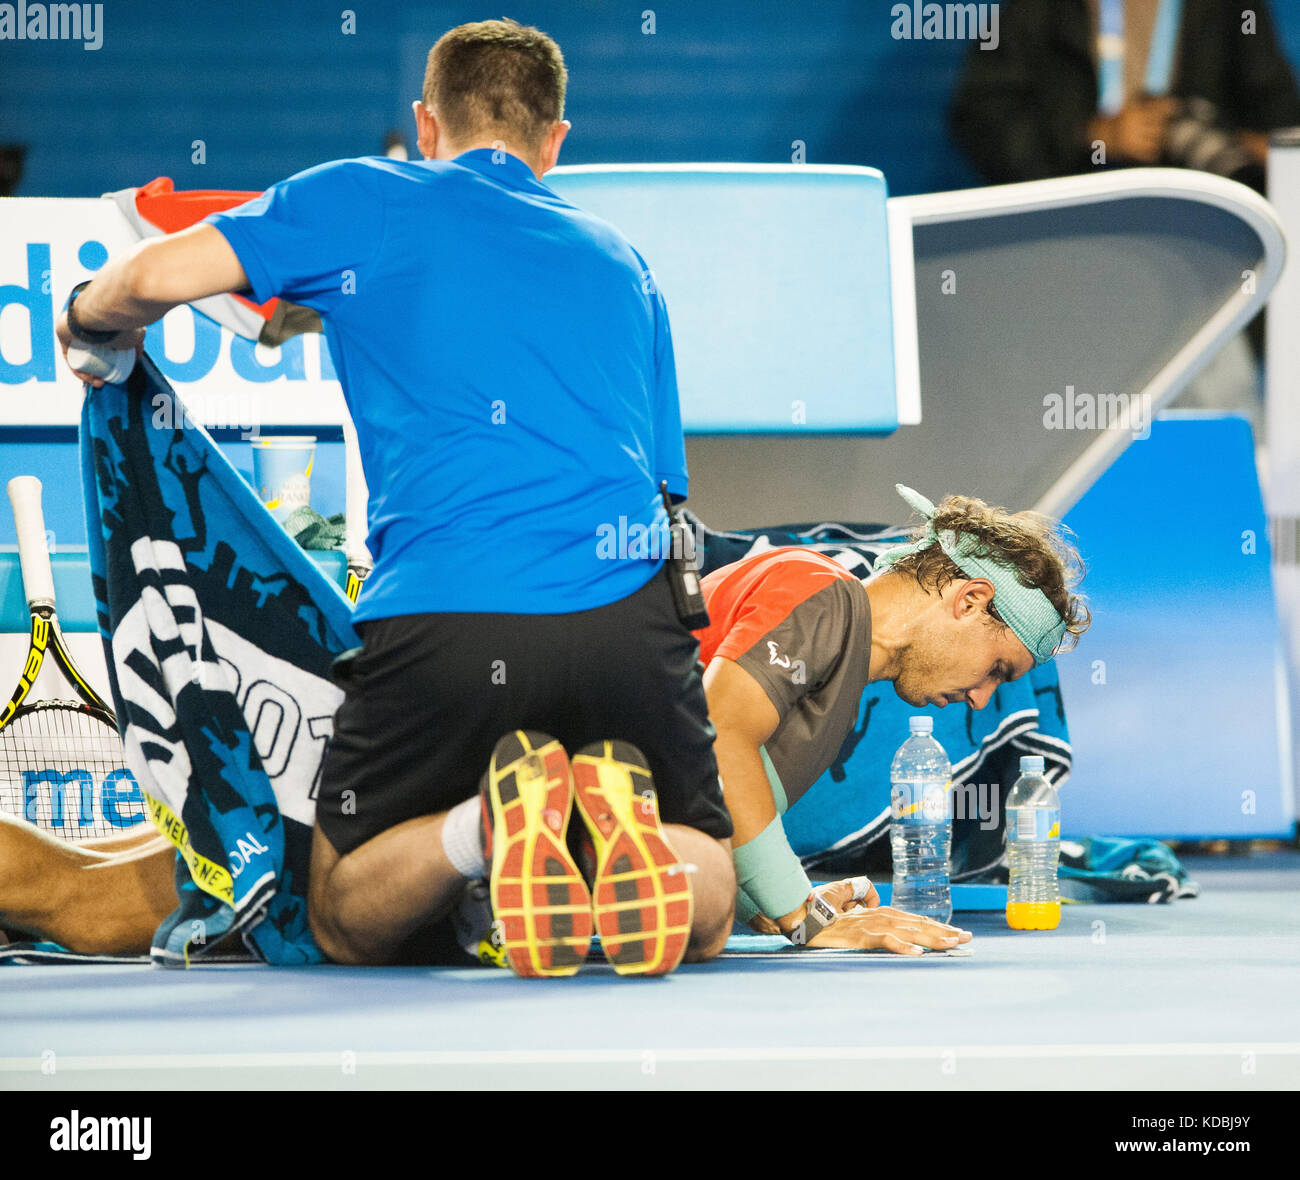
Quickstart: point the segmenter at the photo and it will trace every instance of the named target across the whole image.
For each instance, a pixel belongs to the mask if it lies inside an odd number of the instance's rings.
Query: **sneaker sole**
[[[543,734],[517,730],[497,742],[481,791],[491,850],[489,886],[494,921],[498,923],[506,961],[517,975],[528,977],[561,977],[576,974],[587,956],[592,933],[591,895],[565,844],[565,834],[574,802],[569,760],[561,744]]]
[[[592,890],[594,922],[606,957],[620,975],[660,975],[673,971],[681,961],[689,941],[694,903],[687,870],[670,847],[660,825],[652,777],[643,755],[628,742],[604,741],[585,747],[571,761],[576,802],[596,851],[596,871]]]

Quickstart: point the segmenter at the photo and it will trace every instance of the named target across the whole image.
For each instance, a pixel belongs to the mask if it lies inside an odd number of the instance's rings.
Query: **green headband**
[[[995,588],[994,604],[998,614],[1040,665],[1051,660],[1066,630],[1066,624],[1041,589],[1023,586],[1012,568],[976,554],[983,544],[973,534],[959,534],[951,530],[937,531],[932,523],[935,505],[911,488],[896,483],[898,493],[927,520],[927,535],[920,540],[891,550],[880,557],[875,566],[876,571],[887,569],[903,558],[937,544],[967,577],[987,579]]]

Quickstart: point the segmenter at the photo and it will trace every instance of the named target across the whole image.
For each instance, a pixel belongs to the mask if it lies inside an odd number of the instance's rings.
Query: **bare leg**
[[[61,840],[16,817],[0,814],[0,927],[53,941],[81,953],[147,954],[155,928],[178,904],[173,882],[174,848],[156,831],[151,840],[137,840],[123,852],[96,852]]]
[[[664,824],[664,832],[674,851],[683,862],[696,865],[697,870],[691,877],[694,907],[692,930],[684,962],[702,962],[714,958],[722,951],[732,927],[736,884],[729,841],[719,841],[693,828],[675,824]]]
[[[318,825],[314,832],[310,873],[308,911],[312,931],[320,947],[336,962],[351,964],[382,964],[390,961],[406,938],[423,924],[444,914],[458,898],[466,882],[443,853],[441,833],[445,813],[411,819],[383,832],[341,858]]]

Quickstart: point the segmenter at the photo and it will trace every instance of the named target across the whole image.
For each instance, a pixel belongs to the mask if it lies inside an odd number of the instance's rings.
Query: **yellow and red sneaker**
[[[574,800],[569,760],[560,742],[543,734],[518,730],[499,739],[480,789],[484,814],[484,856],[490,867],[489,887],[493,916],[509,967],[518,975],[528,977],[570,976],[577,972],[587,956],[592,934],[591,896],[566,846],[566,831]]]
[[[606,740],[584,747],[571,761],[577,806],[594,844],[596,865],[592,894],[595,924],[606,957],[619,974],[667,974],[681,962],[689,940],[694,906],[688,867],[681,862],[668,844],[660,824],[652,776],[644,756],[630,743]]]

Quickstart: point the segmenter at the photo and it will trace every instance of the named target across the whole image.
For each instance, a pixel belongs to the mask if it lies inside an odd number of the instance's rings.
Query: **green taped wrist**
[[[748,925],[760,912],[759,908],[750,896],[742,889],[738,888],[735,899],[735,911],[734,920],[744,925]]]
[[[789,845],[781,820],[778,816],[756,837],[732,851],[739,890],[748,896],[763,914],[774,920],[798,909],[807,899],[811,891],[811,885],[799,859]]]

